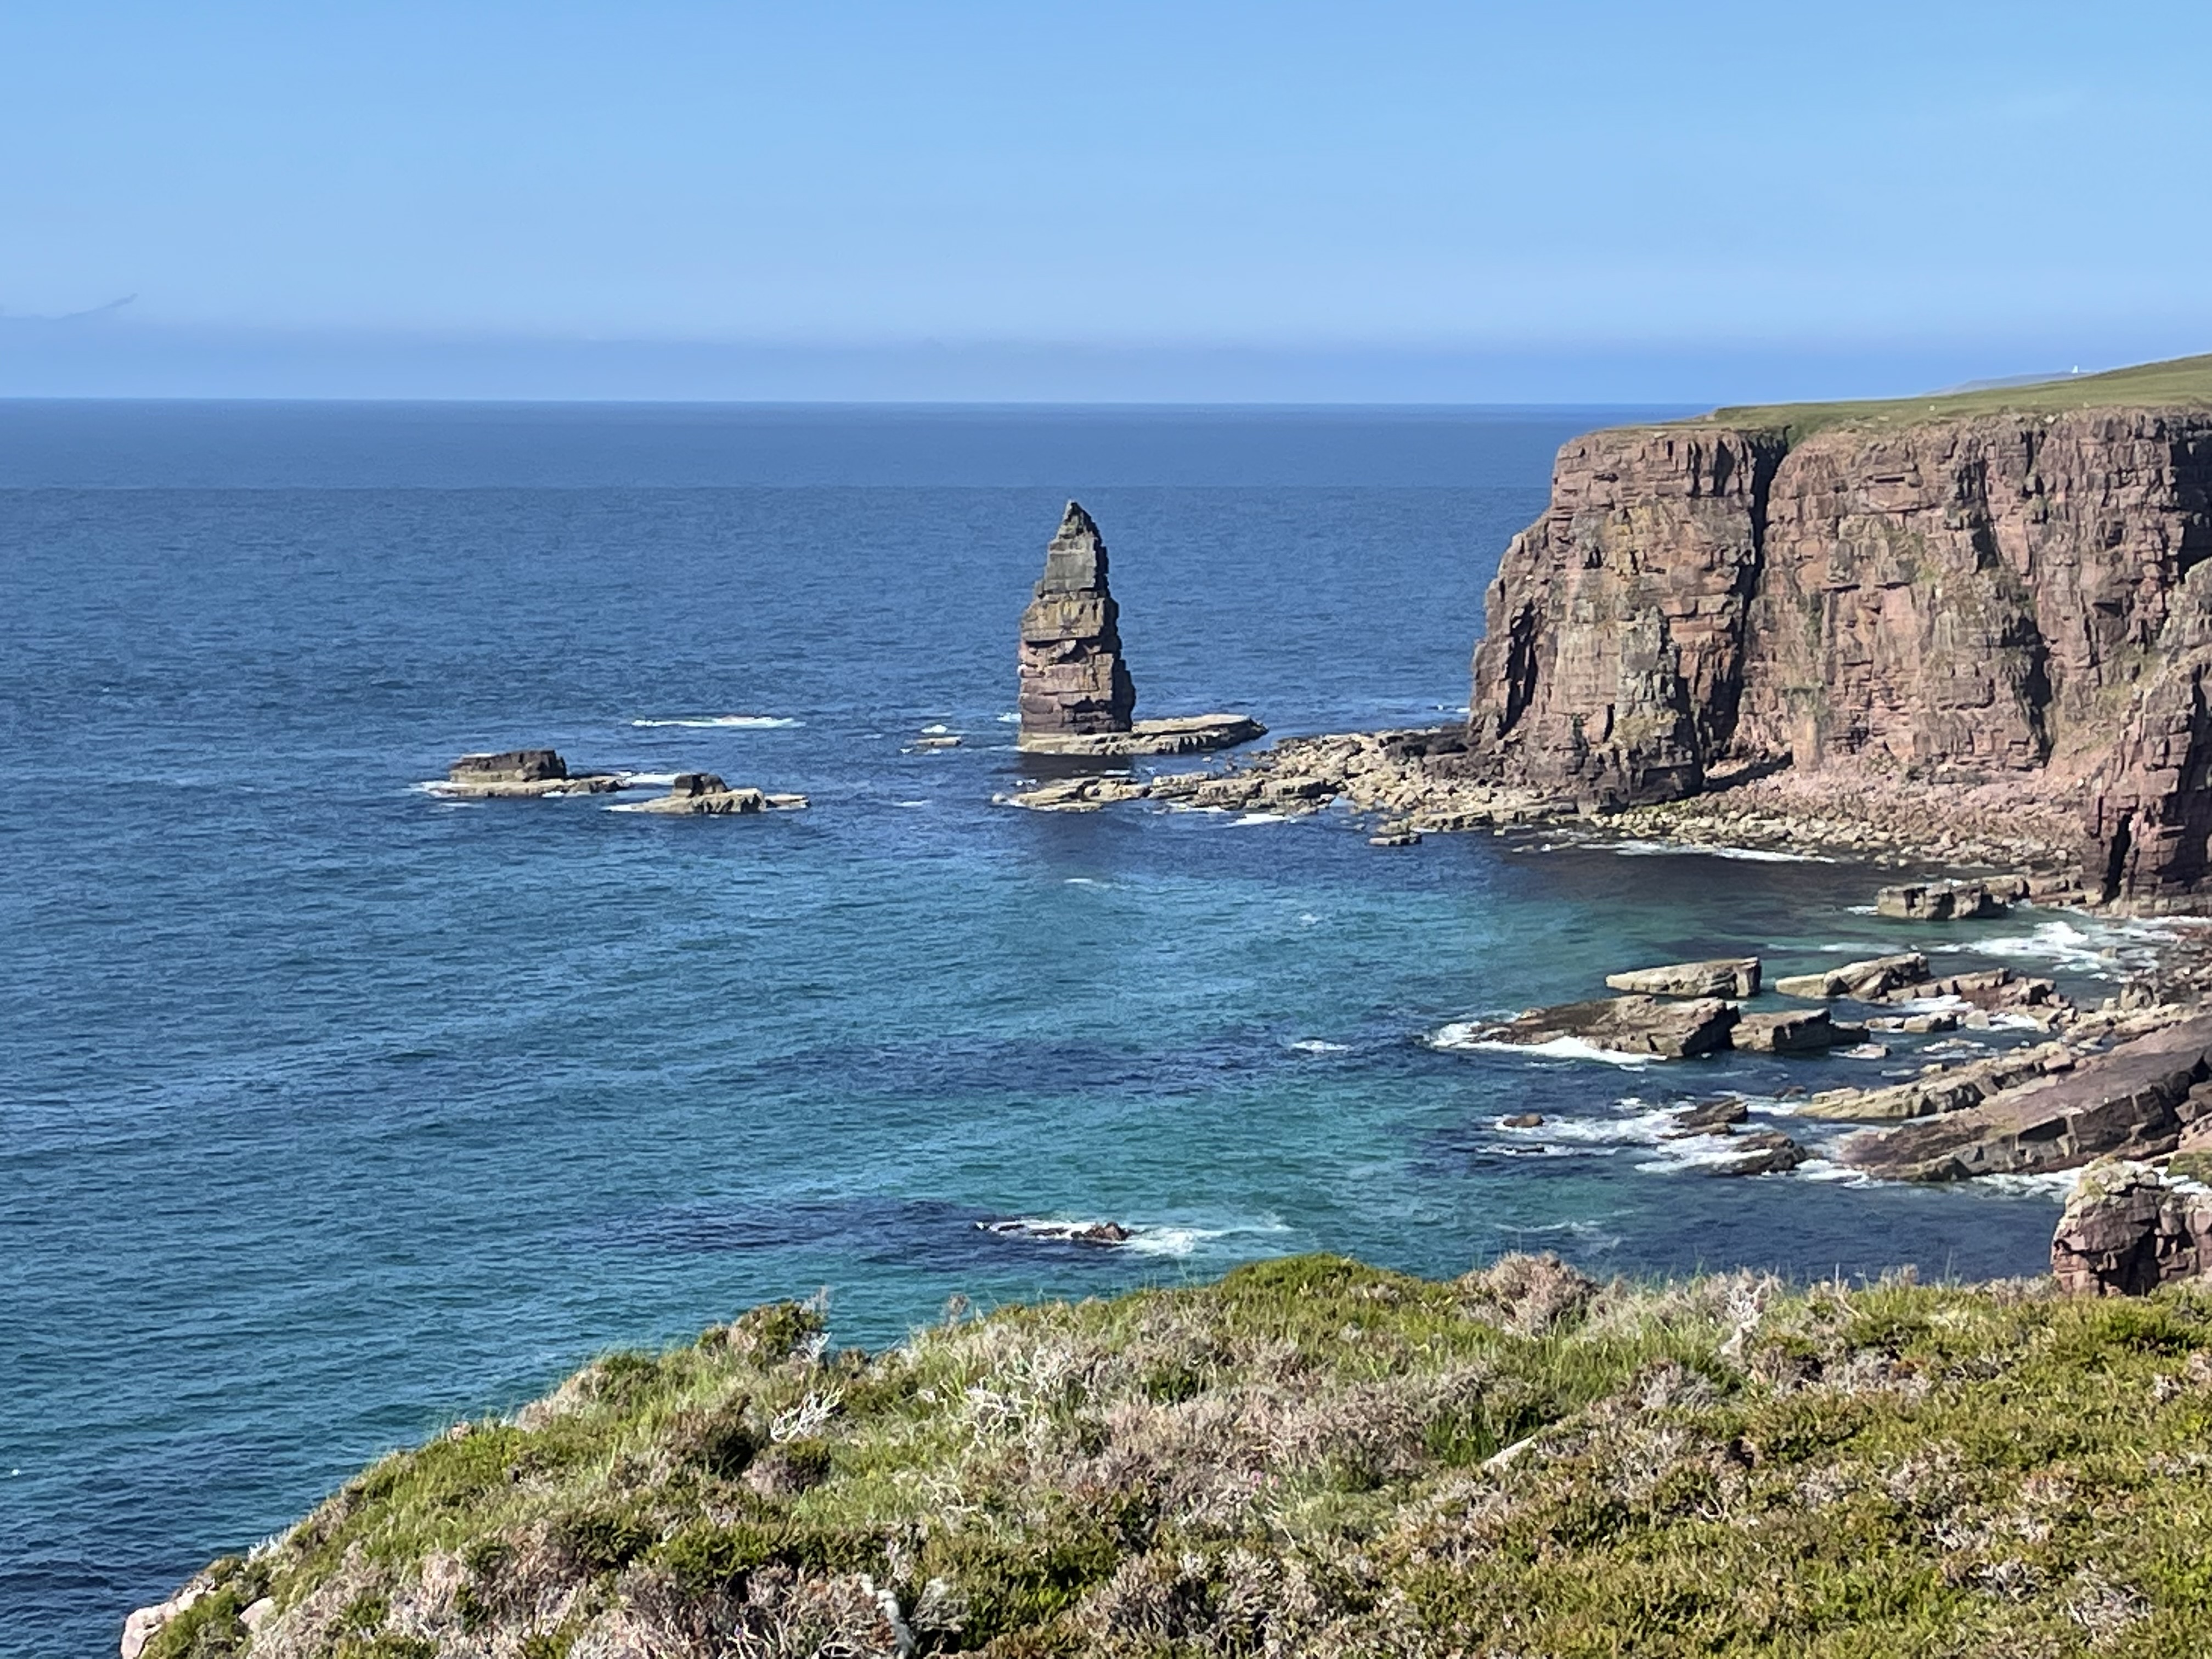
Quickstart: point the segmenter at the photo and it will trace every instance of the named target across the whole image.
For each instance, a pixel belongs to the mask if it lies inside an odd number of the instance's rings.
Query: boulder
[[[1058,739],[1131,731],[1135,702],[1134,684],[1121,654],[1117,605],[1109,589],[1109,554],[1094,520],[1072,500],[1048,549],[1045,569],[1020,623],[1018,708],[1021,747],[1053,747]]]
[[[1727,1048],[1739,1012],[1732,1004],[1718,999],[1671,1000],[1644,995],[1626,995],[1528,1011],[1512,1020],[1487,1029],[1481,1033],[1484,1041],[1531,1046],[1571,1040],[1613,1052],[1671,1058],[1688,1057]]]
[[[1863,1028],[1836,1025],[1826,1008],[1742,1014],[1731,1036],[1735,1048],[1754,1052],[1786,1054],[1820,1052],[1846,1042],[1854,1042],[1864,1035]]]
[[[1848,998],[1871,1001],[1898,988],[1926,981],[1929,975],[1926,956],[1915,951],[1845,963],[1840,967],[1808,975],[1786,976],[1775,981],[1772,988],[1784,995],[1818,999]]]
[[[1609,988],[1626,993],[1665,996],[1748,998],[1759,993],[1761,966],[1759,957],[1750,957],[1679,963],[1607,975],[1605,982]]]
[[[1985,1174],[2047,1171],[2078,1167],[2111,1152],[2140,1158],[2173,1152],[2184,1127],[2180,1110],[2211,1072],[2212,1015],[2201,1016],[2120,1044],[2101,1055],[2078,1057],[2072,1069],[1997,1091],[1973,1106],[1891,1130],[1863,1132],[1843,1143],[1838,1154],[1846,1163],[1881,1177],[1941,1182]]]
[[[1517,1129],[1541,1127],[1545,1119],[1538,1113],[1521,1113],[1504,1116],[1499,1121],[1500,1127]]]
[[[732,787],[717,775],[704,773],[678,774],[666,796],[619,807],[614,810],[657,814],[716,816],[757,814],[770,811],[801,810],[809,805],[804,794],[769,793],[754,787]]]
[[[2145,1293],[2162,1283],[2212,1276],[2212,1192],[2179,1187],[2141,1163],[2116,1160],[2097,1164],[2084,1173],[2066,1205],[2051,1245],[2051,1270],[2063,1290],[2076,1294],[2132,1295]]]
[[[1796,1168],[1811,1157],[1804,1147],[1779,1131],[1760,1130],[1738,1135],[1730,1133],[1730,1154],[1726,1159],[1701,1166],[1705,1173],[1717,1176],[1740,1176],[1784,1172]]]
[[[2008,905],[1987,883],[1978,881],[1939,881],[1881,888],[1876,896],[1876,914],[1892,919],[1937,921],[1972,919],[2003,915]]]
[[[1735,1097],[1722,1097],[1692,1105],[1673,1115],[1675,1127],[1669,1133],[1673,1138],[1728,1133],[1731,1126],[1746,1121],[1749,1109],[1742,1100]]]

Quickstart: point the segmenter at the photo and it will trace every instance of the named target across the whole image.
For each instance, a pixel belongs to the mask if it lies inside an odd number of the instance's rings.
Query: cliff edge
[[[2016,787],[2024,804],[2062,807],[2079,822],[2082,872],[2091,891],[2153,908],[2212,891],[2212,357],[2009,391],[1891,404],[1727,411],[1692,422],[1595,431],[1561,449],[1547,513],[1510,544],[1487,598],[1487,632],[1474,653],[1468,763],[1486,775],[1607,808],[1680,799],[1699,792],[1717,769],[1790,768],[1870,783]]]

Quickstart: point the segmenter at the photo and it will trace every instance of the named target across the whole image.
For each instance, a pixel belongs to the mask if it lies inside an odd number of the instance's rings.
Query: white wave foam
[[[2081,918],[2063,918],[2040,923],[2026,934],[1953,941],[1932,947],[1942,951],[1967,951],[1996,957],[2047,962],[2061,969],[2108,979],[2128,967],[2148,965],[2160,945],[2172,943],[2179,935],[2170,924],[2148,921],[2102,922]]]
[[[1350,1052],[1350,1045],[1316,1039],[1304,1039],[1291,1042],[1285,1046],[1295,1052],[1315,1055]]]
[[[1297,919],[1300,925],[1308,927],[1318,925],[1322,919],[1317,915],[1309,912],[1301,914]]]
[[[673,773],[628,773],[621,775],[624,787],[641,786],[668,787],[672,786],[678,775]]]
[[[926,736],[951,735],[952,728],[941,722],[935,722],[921,728],[921,734]]]
[[[1496,1122],[1496,1132],[1519,1139],[1557,1144],[1569,1148],[1655,1146],[1677,1127],[1674,1111],[1654,1109],[1624,1117],[1601,1118],[1571,1118],[1547,1116],[1540,1127],[1516,1127]]]
[[[896,800],[891,804],[897,807],[909,809],[926,808],[933,804],[930,801],[924,799]]]
[[[1019,713],[1016,711],[1002,713],[996,716],[998,723],[1018,725],[1021,719]]]
[[[1042,1243],[1070,1243],[1122,1250],[1135,1255],[1178,1258],[1189,1256],[1204,1246],[1236,1235],[1280,1235],[1291,1230],[1278,1220],[1212,1227],[1164,1224],[1116,1224],[1092,1219],[1019,1217],[975,1224],[977,1230],[1002,1237],[1024,1238]],[[1111,1227],[1123,1235],[1118,1238],[1105,1231]]]
[[[1097,878],[1063,878],[1063,884],[1080,885],[1089,887],[1105,887],[1110,884]]]
[[[1741,861],[1781,863],[1814,862],[1831,864],[1838,860],[1827,855],[1730,846],[1712,846],[1639,840],[1630,840],[1610,843],[1611,850],[1622,856],[1657,856],[1699,854]]]
[[[752,730],[781,729],[802,726],[805,722],[796,718],[742,714],[726,714],[714,716],[679,717],[632,720],[629,724],[636,728],[678,727],[701,729],[714,728]]]
[[[1579,1038],[1562,1037],[1535,1044],[1512,1043],[1481,1038],[1476,1034],[1487,1027],[1471,1022],[1455,1022],[1440,1028],[1427,1039],[1432,1047],[1455,1051],[1509,1053],[1534,1058],[1593,1060],[1615,1065],[1640,1067],[1652,1063],[1657,1056],[1608,1050]]]
[[[1230,827],[1243,827],[1263,824],[1291,822],[1289,815],[1261,811],[1246,813],[1234,819]]]

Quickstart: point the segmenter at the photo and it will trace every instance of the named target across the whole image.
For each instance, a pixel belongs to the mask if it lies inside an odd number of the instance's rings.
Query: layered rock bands
[[[2015,779],[2024,801],[2063,801],[2081,822],[2082,868],[2094,891],[2154,904],[2212,886],[2212,412],[2110,409],[1831,428],[1795,442],[1788,431],[1706,423],[1601,431],[1570,442],[1558,458],[1549,510],[1510,545],[1488,598],[1488,630],[1476,650],[1468,765],[1497,778],[1609,807],[1679,799],[1698,792],[1716,768],[1789,767],[1851,777],[1979,785]]]
[[[1021,739],[1025,746],[1048,745],[1056,739],[1129,732],[1136,699],[1133,683],[1121,656],[1117,605],[1108,586],[1109,555],[1096,524],[1080,505],[1071,501],[1048,550],[1046,568],[1020,622],[1018,708]]]

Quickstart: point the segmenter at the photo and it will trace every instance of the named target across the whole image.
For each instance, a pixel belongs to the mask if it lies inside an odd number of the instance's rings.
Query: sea
[[[276,1533],[379,1454],[536,1395],[598,1352],[676,1342],[761,1300],[826,1293],[838,1342],[886,1346],[963,1297],[975,1305],[1204,1280],[1250,1258],[1320,1250],[1449,1276],[1512,1250],[1554,1250],[1600,1275],[1749,1267],[1797,1279],[2039,1272],[2060,1196],[2051,1182],[1928,1189],[1866,1182],[1821,1156],[1789,1176],[1717,1178],[1711,1142],[1668,1140],[1665,1108],[1732,1091],[1820,1152],[1833,1133],[1793,1114],[1802,1090],[1881,1080],[2033,1035],[1996,1030],[1903,1040],[1882,1059],[1729,1057],[1663,1065],[1477,1047],[1481,1019],[1599,992],[1612,969],[1746,952],[1784,973],[1923,943],[1947,969],[2008,963],[2097,998],[2156,935],[2054,911],[1910,929],[1871,915],[1875,869],[1743,848],[1691,854],[1576,830],[1443,836],[1381,850],[1347,812],[1024,811],[1000,803],[1036,770],[1014,747],[1015,625],[1067,499],[1102,525],[1141,715],[1237,710],[1285,734],[1460,720],[1486,586],[1510,538],[1541,512],[1554,449],[1577,431],[1649,411],[1576,409],[1157,409],[11,403],[0,416],[0,1655],[65,1659],[112,1653],[122,1619],[210,1559]],[[707,771],[811,800],[806,811],[741,818],[624,814],[603,798],[459,803],[424,788],[462,751],[544,744],[580,768]],[[1114,1220],[1132,1236],[1111,1248],[1054,1237],[1056,1224]]]

